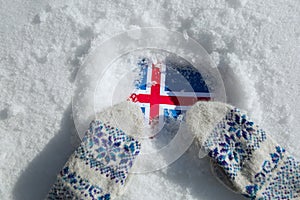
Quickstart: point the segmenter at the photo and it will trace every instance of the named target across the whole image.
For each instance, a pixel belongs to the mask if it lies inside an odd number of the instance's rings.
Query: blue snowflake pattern
[[[138,141],[127,135],[122,131],[107,124],[103,124],[102,122],[98,121],[91,122],[89,130],[86,133],[83,139],[83,143],[79,146],[76,152],[75,156],[85,161],[85,164],[99,172],[112,180],[114,179],[116,183],[124,184],[126,178],[136,156],[139,154],[141,145]]]
[[[220,153],[221,153],[231,161],[236,161],[234,162],[238,163],[240,162],[240,158],[245,152],[243,149],[241,142],[236,141],[234,135],[228,136],[226,133],[225,135],[225,142],[223,142],[219,143],[220,147]]]
[[[98,148],[95,150],[99,153],[98,154],[97,158],[104,158],[106,164],[110,163],[111,159],[113,161],[116,161],[116,154],[120,152],[121,151],[119,143],[113,143],[110,139],[106,140],[107,139],[101,139],[101,141],[102,145]]]
[[[231,117],[227,117],[227,125],[229,125],[228,131],[231,133],[234,133],[240,140],[240,138],[244,138],[246,140],[251,140],[251,138],[255,129],[253,128],[254,124],[252,121],[247,120],[247,118],[245,114],[240,115],[240,113],[236,111],[238,111],[239,110],[234,110],[228,115]]]
[[[228,112],[225,118],[219,123],[218,123],[213,132],[204,144],[204,148],[209,152],[209,156],[215,159],[218,163],[225,171],[229,175],[231,179],[235,179],[237,173],[242,167],[245,160],[249,160],[251,158],[253,151],[259,148],[261,143],[266,139],[265,133],[255,125],[252,121],[248,119],[246,115],[241,113],[239,110],[235,108]]]

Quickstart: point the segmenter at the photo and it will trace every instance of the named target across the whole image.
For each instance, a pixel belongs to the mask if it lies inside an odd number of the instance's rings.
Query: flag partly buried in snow
[[[175,119],[197,101],[208,101],[211,97],[208,89],[199,71],[184,60],[177,57],[168,57],[163,61],[158,61],[154,62],[147,58],[143,58],[138,61],[138,66],[140,69],[140,76],[139,80],[136,80],[136,89],[128,99],[139,104],[145,116],[146,121],[151,124],[155,121],[162,125],[166,120],[171,118]]]

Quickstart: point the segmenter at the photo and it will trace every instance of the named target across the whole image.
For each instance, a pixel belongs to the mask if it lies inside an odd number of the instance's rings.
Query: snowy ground
[[[155,26],[163,27],[187,33],[203,45],[218,66],[224,80],[228,102],[249,111],[254,118],[292,153],[299,158],[300,123],[298,121],[300,114],[300,0],[258,0],[254,1],[240,0],[222,0],[200,1],[194,0],[162,1],[115,1],[111,0],[95,1],[68,0],[62,1],[44,1],[0,0],[0,161],[0,193],[1,199],[33,200],[42,199],[53,182],[57,173],[78,143],[72,118],[71,100],[73,92],[72,87],[76,73],[87,53],[102,41],[122,31],[138,27]],[[167,169],[138,178],[121,199],[141,199],[152,200],[187,199],[191,200],[242,199],[239,195],[233,194],[218,183],[211,175],[206,160],[198,160],[191,147],[189,151]]]

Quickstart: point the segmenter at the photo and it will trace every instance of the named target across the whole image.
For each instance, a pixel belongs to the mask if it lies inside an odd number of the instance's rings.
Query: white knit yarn
[[[109,123],[112,127],[117,127],[123,131],[128,135],[133,137],[137,139],[137,138],[141,137],[141,133],[143,133],[144,121],[144,117],[139,106],[137,104],[127,101],[126,102],[122,102],[106,109],[96,114],[96,119],[104,123]]]
[[[227,112],[234,108],[230,105],[228,105],[223,103],[215,102],[207,102],[199,101],[191,108],[187,111],[186,117],[186,121],[190,131],[195,135],[200,146],[204,145],[203,144],[216,125],[219,122],[223,119]]]

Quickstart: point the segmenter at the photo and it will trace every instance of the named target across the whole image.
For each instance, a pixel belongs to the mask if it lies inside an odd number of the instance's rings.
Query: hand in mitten
[[[143,125],[143,116],[139,107],[129,102],[125,102],[107,109],[97,115],[95,120],[91,122],[89,127],[84,136],[80,145],[71,156],[59,174],[55,183],[52,187],[48,194],[47,199],[87,199],[108,200],[113,198],[122,194],[126,185],[128,185],[128,174],[141,147],[139,142],[132,137],[141,133]]]
[[[292,199],[300,199],[300,166],[293,156],[290,155],[261,128],[248,118],[248,116],[236,108],[227,104],[215,102],[198,102],[187,112],[186,119],[190,131],[194,134],[199,145],[211,157],[213,170],[223,183],[234,191],[252,199],[266,200],[273,199],[283,200]]]

